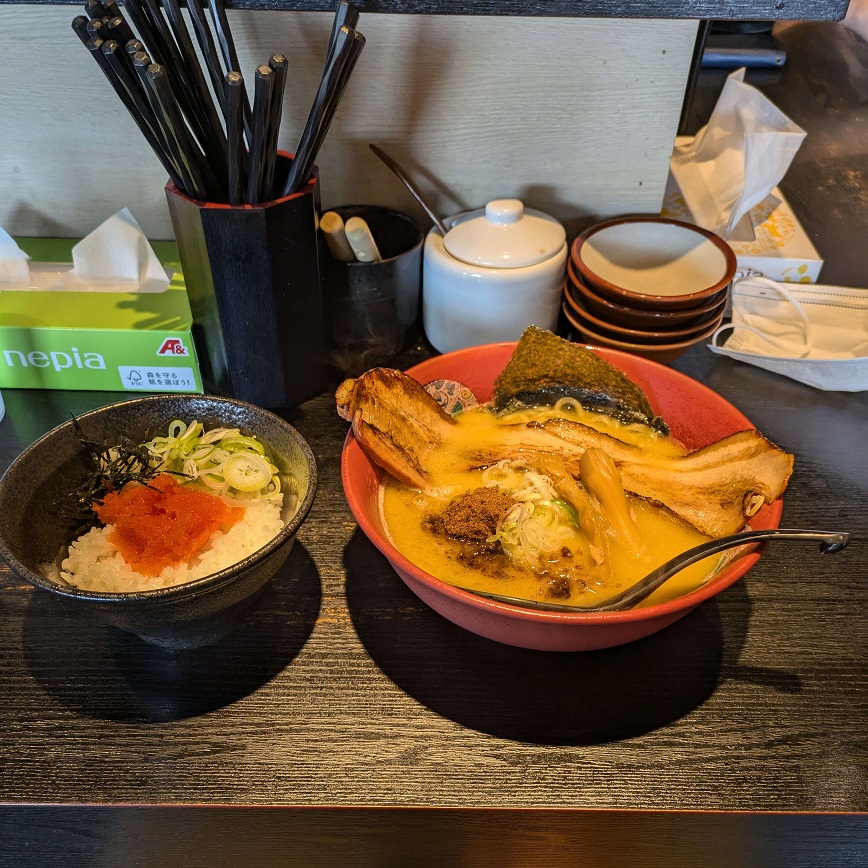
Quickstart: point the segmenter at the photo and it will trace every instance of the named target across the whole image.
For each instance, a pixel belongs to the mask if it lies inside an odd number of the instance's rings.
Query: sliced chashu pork
[[[547,422],[508,426],[501,444],[481,444],[465,457],[469,466],[485,466],[503,458],[517,458],[531,451],[558,456],[573,476],[580,476],[579,460],[586,449],[597,448],[607,453],[620,472],[624,488],[631,493],[661,503],[703,533],[713,537],[721,537],[737,532],[764,503],[772,503],[782,495],[792,471],[793,457],[766,439],[755,429],[735,433],[707,446],[675,456],[664,456],[621,441],[578,422],[554,418]]]
[[[401,481],[415,488],[425,489],[428,485],[427,459],[431,452],[441,447],[448,439],[456,422],[424,389],[420,383],[398,370],[383,368],[375,368],[354,379],[345,380],[338,388],[336,394],[337,411],[341,417],[351,422],[354,435],[358,443],[371,460]]]
[[[764,503],[771,503],[782,495],[792,470],[793,458],[753,430],[736,433],[698,450],[665,458],[576,422],[556,418],[547,422],[503,426],[495,442],[479,442],[461,457],[466,467],[480,467],[531,453],[558,456],[573,476],[579,477],[579,461],[586,448],[604,449],[618,467],[626,490],[664,505],[703,533],[716,538],[737,532]],[[415,380],[397,370],[378,368],[343,383],[335,394],[339,415],[352,422],[354,436],[369,458],[404,483],[423,490],[429,487],[429,457],[440,448],[449,448],[456,423]]]

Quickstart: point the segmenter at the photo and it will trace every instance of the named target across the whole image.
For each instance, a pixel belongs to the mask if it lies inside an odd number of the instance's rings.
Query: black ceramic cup
[[[382,258],[379,262],[344,262],[333,257],[323,241],[320,246],[320,255],[328,354],[332,366],[343,376],[356,376],[373,367],[389,360],[418,336],[423,234],[417,223],[406,214],[381,206],[347,206],[332,209],[345,221],[354,216],[363,218],[368,224]]]

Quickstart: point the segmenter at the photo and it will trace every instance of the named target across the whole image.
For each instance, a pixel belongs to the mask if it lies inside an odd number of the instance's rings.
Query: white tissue
[[[20,249],[18,245],[6,231],[0,228],[0,283],[7,284],[28,284],[30,280],[30,271],[28,263],[30,257]]]
[[[688,145],[676,147],[671,163],[671,170],[697,225],[729,239],[742,217],[767,197],[783,178],[806,134],[760,92],[743,81],[745,71],[743,67],[729,75],[708,123]]]
[[[141,293],[154,293],[166,291],[172,276],[160,263],[145,235],[128,209],[124,208],[99,226],[72,249],[73,264],[58,262],[35,262],[28,264],[29,258],[6,232],[0,227],[0,290],[21,291]]]
[[[141,228],[127,208],[123,208],[95,229],[72,249],[73,269],[69,276],[75,276],[80,290],[127,292],[161,292],[166,290],[170,281],[166,271],[159,261]]]

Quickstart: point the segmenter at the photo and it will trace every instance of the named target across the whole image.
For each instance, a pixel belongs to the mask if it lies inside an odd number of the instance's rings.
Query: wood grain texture
[[[696,30],[695,22],[573,20],[384,15],[362,17],[366,45],[319,159],[323,207],[358,204],[386,205],[415,215],[426,228],[431,224],[399,181],[368,151],[368,142],[378,143],[409,170],[443,216],[512,195],[571,223],[628,211],[655,211],[660,207]],[[173,237],[163,192],[164,170],[70,28],[71,7],[2,7],[0,29],[24,36],[3,42],[0,69],[0,110],[8,121],[0,126],[0,225],[14,234],[80,237],[126,205],[152,239]],[[302,131],[318,82],[331,24],[330,14],[294,12],[229,12],[242,67],[248,74],[277,49],[292,60],[285,96],[280,146],[292,152]],[[51,42],[63,56],[63,76],[50,64],[33,65],[33,49]]]
[[[404,0],[362,0],[357,4],[366,12],[380,13],[497,16],[541,16],[607,18],[668,18],[748,20],[838,20],[844,17],[849,0],[632,0],[626,3],[621,0],[531,0]],[[225,5],[233,9],[331,11],[335,5],[329,0],[236,0]],[[77,0],[24,0],[28,5],[73,5]],[[0,0],[0,4],[20,4],[22,0]]]
[[[772,545],[748,577],[674,626],[644,641],[608,651],[554,655],[505,647],[465,632],[429,610],[407,590],[351,520],[339,483],[339,456],[345,428],[325,394],[289,416],[313,447],[321,471],[318,498],[285,567],[237,636],[213,648],[173,656],[69,614],[54,600],[22,584],[4,568],[0,615],[0,687],[13,701],[0,708],[0,791],[4,800],[21,801],[505,807],[781,811],[859,811],[868,808],[865,772],[865,621],[868,520],[868,459],[858,446],[868,415],[868,396],[822,393],[697,349],[675,365],[731,400],[770,437],[797,455],[797,469],[785,499],[785,523],[848,529],[856,542],[834,558]],[[72,412],[119,397],[111,394],[9,392],[0,445],[3,466],[31,439]]]
[[[657,868],[749,866],[755,868],[863,868],[865,849],[860,843],[868,832],[868,817],[849,816],[737,815],[732,814],[565,811],[534,812],[506,810],[475,812],[450,809],[392,810],[254,809],[154,807],[113,809],[51,806],[0,810],[0,855],[17,868],[88,868],[96,864],[162,865],[183,864],[189,868],[212,868],[224,865],[269,866],[374,866],[411,864],[461,866],[511,866],[607,868],[638,865]]]

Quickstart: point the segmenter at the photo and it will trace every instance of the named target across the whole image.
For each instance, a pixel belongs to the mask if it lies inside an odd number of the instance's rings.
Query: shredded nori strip
[[[91,468],[90,475],[77,487],[59,501],[56,505],[57,512],[63,518],[84,524],[95,522],[94,503],[101,504],[109,492],[119,491],[129,482],[134,481],[145,485],[158,474],[160,459],[149,452],[144,444],[136,443],[124,436],[119,443],[111,445],[93,442],[85,434],[74,415],[72,419],[75,431],[87,454],[87,461]]]
[[[494,384],[494,404],[496,412],[506,412],[526,407],[552,404],[565,397],[575,398],[585,409],[608,415],[626,424],[643,423],[666,435],[669,430],[664,420],[655,414],[644,392],[617,368],[587,349],[531,325],[523,334],[509,362]]]

